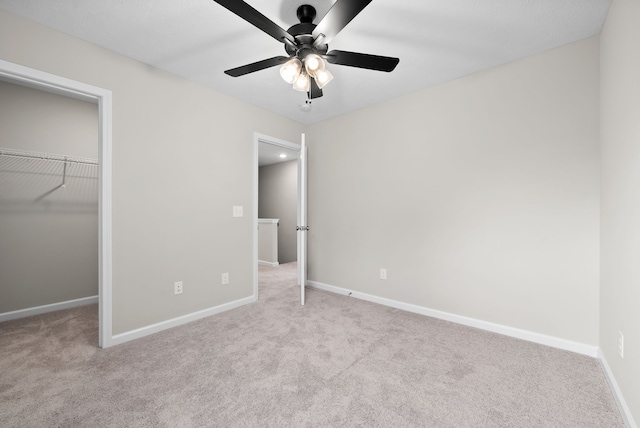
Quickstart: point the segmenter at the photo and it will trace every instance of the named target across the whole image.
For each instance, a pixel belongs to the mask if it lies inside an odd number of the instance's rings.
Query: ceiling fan
[[[288,56],[278,56],[224,71],[228,76],[237,77],[279,65],[281,65],[280,73],[283,79],[297,90],[307,92],[309,99],[322,97],[322,88],[334,78],[326,67],[325,60],[332,64],[389,72],[393,71],[399,62],[397,58],[338,50],[328,51],[328,43],[356,16],[373,0],[337,0],[317,25],[313,23],[317,13],[313,6],[304,4],[297,8],[297,16],[300,22],[285,30],[266,17],[244,1],[238,0],[214,0],[214,1],[282,43]]]

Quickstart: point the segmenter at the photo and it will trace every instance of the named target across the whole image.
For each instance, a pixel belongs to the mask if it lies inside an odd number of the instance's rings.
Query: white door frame
[[[99,126],[99,147],[98,151],[99,163],[98,179],[99,183],[99,334],[99,347],[104,348],[112,346],[112,156],[112,95],[111,91],[6,61],[0,59],[0,79],[9,82],[33,88],[98,104]]]
[[[306,136],[302,133],[301,138],[300,156],[298,163],[298,213],[297,220],[298,226],[297,237],[298,249],[297,247],[298,261],[298,285],[300,285],[300,297],[301,305],[305,305],[305,290],[307,275],[307,262],[308,258],[307,249],[308,232],[307,219],[307,155]]]
[[[254,133],[254,181],[253,204],[253,258],[253,297],[256,302],[258,299],[258,213],[259,177],[259,147],[260,143],[265,143],[285,148],[291,150],[301,152],[301,145],[293,143],[273,137],[258,133]],[[299,233],[297,233],[298,256],[300,251],[300,242]],[[298,169],[298,186],[300,186],[300,172]],[[298,268],[298,275],[300,275],[300,265]],[[300,205],[300,200],[297,204]]]

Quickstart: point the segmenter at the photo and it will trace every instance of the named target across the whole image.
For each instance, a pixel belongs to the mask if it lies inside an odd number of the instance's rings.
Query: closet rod
[[[88,158],[70,157],[45,153],[27,152],[11,149],[0,148],[0,156],[34,159],[45,160],[50,161],[71,163],[93,165],[98,165],[98,161],[93,159]]]

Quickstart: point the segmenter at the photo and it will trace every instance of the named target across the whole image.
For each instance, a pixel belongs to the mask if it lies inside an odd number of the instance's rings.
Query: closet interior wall
[[[0,237],[0,315],[16,311],[90,297],[98,296],[98,153],[98,106],[91,103],[0,81]]]

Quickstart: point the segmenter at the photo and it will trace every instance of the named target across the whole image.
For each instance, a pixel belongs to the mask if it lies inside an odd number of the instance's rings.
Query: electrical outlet
[[[386,280],[387,278],[387,270],[385,268],[381,268],[380,271],[380,279]]]
[[[233,206],[233,217],[243,217],[243,206]]]
[[[221,277],[221,284],[224,285],[230,284],[229,283],[229,273],[223,273]]]
[[[624,358],[624,337],[621,331],[619,331],[619,349],[618,351],[621,358]]]
[[[174,295],[182,294],[183,292],[183,282],[181,281],[179,281],[174,283]]]

